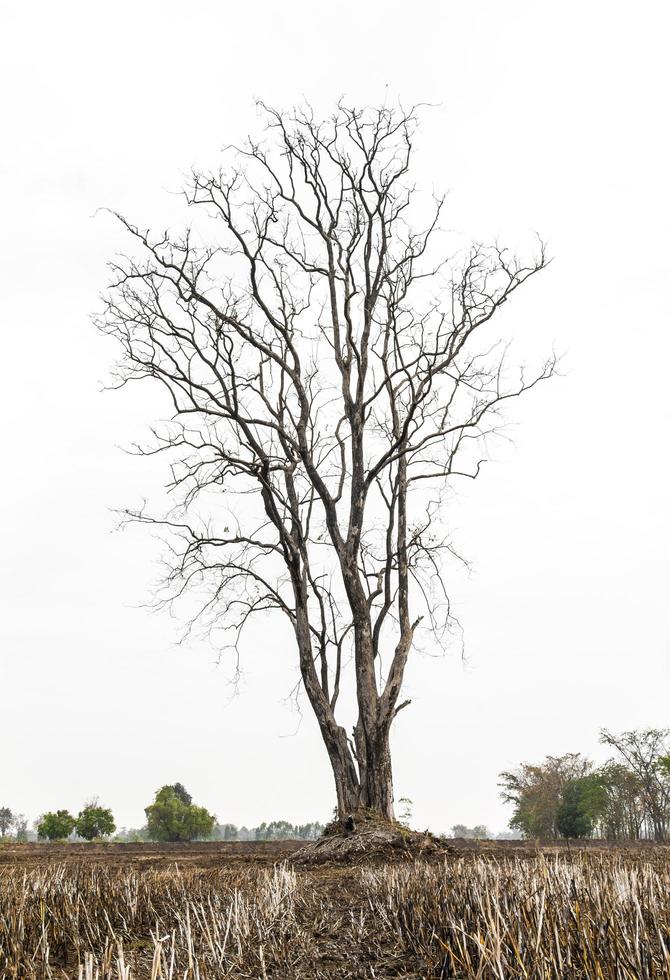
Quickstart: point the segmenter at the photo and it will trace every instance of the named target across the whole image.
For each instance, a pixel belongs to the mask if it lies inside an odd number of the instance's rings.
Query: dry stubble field
[[[5,978],[77,978],[109,980],[264,978],[307,980],[338,978],[544,978],[670,978],[670,848],[649,846],[620,848],[592,845],[584,849],[456,842],[450,854],[422,861],[399,853],[345,864],[306,865],[293,859],[299,845],[288,842],[251,844],[139,845],[29,845],[0,847],[0,977]]]

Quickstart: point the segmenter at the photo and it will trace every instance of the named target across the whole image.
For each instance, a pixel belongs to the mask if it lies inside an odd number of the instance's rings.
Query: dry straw
[[[265,869],[201,871],[180,869],[141,871],[71,864],[47,866],[26,870],[11,866],[0,871],[0,977],[5,978],[77,978],[81,980],[211,980],[218,978],[394,978],[533,978],[614,978],[624,980],[670,977],[670,851],[661,849],[642,859],[613,853],[504,859],[465,857],[445,862],[363,868],[326,868],[297,873],[286,865]]]

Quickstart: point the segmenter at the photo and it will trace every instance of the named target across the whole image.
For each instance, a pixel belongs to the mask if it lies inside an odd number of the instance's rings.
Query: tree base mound
[[[399,823],[386,820],[369,811],[360,811],[344,819],[334,821],[325,828],[324,836],[306,845],[296,852],[292,860],[297,863],[305,864],[331,862],[344,863],[381,859],[389,861],[446,855],[454,850],[453,846],[428,831],[422,832],[413,831]]]

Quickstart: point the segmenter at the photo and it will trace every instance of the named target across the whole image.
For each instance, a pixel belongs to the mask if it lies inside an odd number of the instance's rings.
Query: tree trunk
[[[338,817],[343,818],[352,813],[358,808],[360,795],[360,786],[358,776],[344,728],[338,727],[335,740],[330,738],[325,739],[333,773],[336,791]]]
[[[343,819],[362,808],[374,811],[383,819],[394,820],[392,766],[388,731],[381,729],[361,753],[361,726],[357,725],[355,733],[358,761],[358,774],[348,744],[334,744],[330,738],[325,740],[329,755],[336,789],[338,818]]]
[[[361,782],[360,805],[376,812],[382,817],[389,820],[394,820],[393,797],[393,780],[388,726],[380,725],[367,742],[366,764],[364,778]]]
[[[360,786],[358,806],[376,811],[383,819],[394,820],[393,799],[393,784],[388,725],[379,725],[367,739],[360,718],[354,731]]]

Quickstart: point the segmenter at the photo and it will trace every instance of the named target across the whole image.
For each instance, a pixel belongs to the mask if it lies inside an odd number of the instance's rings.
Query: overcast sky
[[[413,799],[415,823],[441,832],[457,821],[504,829],[509,815],[498,799],[497,773],[522,761],[575,750],[603,759],[598,730],[669,725],[670,621],[668,610],[668,404],[670,243],[667,4],[523,0],[462,2],[203,2],[1,3],[0,58],[3,150],[0,156],[1,502],[0,523],[0,802],[30,816],[61,806],[75,810],[94,793],[113,808],[119,824],[138,826],[157,786],[178,779],[222,820],[251,824],[276,817],[299,821],[328,817],[334,803],[328,761],[306,704],[302,719],[286,700],[296,679],[292,650],[274,649],[271,622],[248,635],[242,690],[231,698],[231,668],[203,641],[176,647],[180,624],[142,608],[156,573],[157,543],[141,532],[114,533],[113,507],[135,504],[162,484],[162,464],[129,457],[120,448],[143,435],[159,409],[148,389],[118,394],[99,392],[115,351],[89,323],[107,279],[105,263],[124,243],[115,226],[95,209],[113,206],[143,226],[171,222],[183,171],[218,164],[221,147],[259,129],[254,96],[287,108],[305,97],[326,112],[341,94],[354,104],[427,101],[436,106],[424,115],[417,164],[422,183],[449,191],[448,225],[467,237],[523,243],[539,230],[556,260],[506,309],[507,323],[532,356],[564,350],[563,374],[514,407],[512,439],[453,505],[453,534],[474,568],[448,582],[464,631],[467,657],[416,655],[407,673],[413,705],[399,716],[394,744],[396,796]]]

